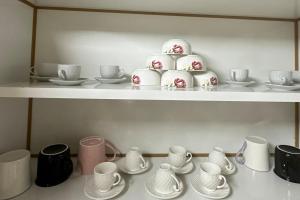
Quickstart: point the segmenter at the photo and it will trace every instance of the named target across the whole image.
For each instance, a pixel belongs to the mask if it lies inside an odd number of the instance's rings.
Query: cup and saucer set
[[[125,74],[120,68],[119,66],[111,65],[113,66],[107,65],[108,66],[102,65],[104,66],[100,66],[100,77],[95,77],[95,79],[101,83],[106,84],[117,84],[122,83],[128,80],[128,78]]]
[[[171,167],[176,174],[186,174],[191,172],[194,168],[194,164],[192,161],[192,154],[185,149],[184,147],[180,146],[173,146],[169,148],[169,150],[168,157],[166,162],[170,164],[171,166]]]
[[[247,69],[241,69],[235,68],[237,69],[231,69],[230,72],[230,80],[228,80],[225,82],[231,86],[238,87],[246,87],[256,83],[255,81],[250,79],[249,76],[249,70]]]
[[[273,90],[283,90],[287,91],[300,90],[300,73],[296,71],[274,70],[276,71],[271,71],[269,75],[269,82],[267,82],[265,83],[267,87]]]
[[[234,174],[236,170],[236,166],[227,158],[223,150],[218,147],[214,147],[213,151],[209,155],[207,162],[200,163],[200,172],[191,179],[191,183],[193,190],[203,197],[213,199],[221,199],[225,198],[230,195],[231,191],[229,184],[228,184],[225,176],[229,175]]]
[[[41,63],[41,64],[34,66],[30,67],[30,71],[29,69],[31,76],[29,77],[33,80],[35,80],[41,82],[49,82],[49,79],[53,78],[57,78],[57,69],[58,65],[53,63]]]

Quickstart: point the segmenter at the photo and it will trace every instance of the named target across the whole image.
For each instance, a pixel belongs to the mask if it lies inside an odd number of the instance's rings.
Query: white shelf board
[[[230,101],[253,102],[300,102],[300,91],[272,91],[262,84],[255,87],[248,87],[244,88],[240,87],[231,87],[228,85],[222,85],[212,90],[207,90],[204,88],[195,88],[180,90],[174,90],[158,87],[152,87],[146,86],[138,88],[131,86],[130,83],[118,84],[101,84],[95,81],[87,81],[86,83],[80,86],[57,86],[50,83],[35,83],[25,82],[5,84],[0,84],[0,97],[23,98],[52,98],[75,99],[105,99],[128,100],[160,100],[183,101]]]
[[[300,193],[299,184],[290,183],[276,176],[273,171],[267,172],[256,172],[235,163],[238,169],[236,174],[226,177],[232,191],[230,196],[225,199],[232,200],[260,200],[264,199],[273,200],[299,200]],[[67,181],[57,186],[46,188],[37,187],[34,183],[29,190],[14,199],[15,200],[54,200],[88,200],[83,191],[86,181],[92,177],[88,176],[82,176],[76,171]],[[127,185],[123,193],[114,199],[127,200],[154,200],[144,189],[144,184],[147,179],[154,174],[159,164],[167,158],[151,158],[152,168],[144,174],[132,176],[121,174]],[[207,199],[202,197],[194,191],[190,183],[191,177],[198,173],[199,167],[199,163],[208,159],[206,158],[194,158],[193,161],[196,167],[192,173],[187,175],[182,175],[179,177],[183,180],[185,188],[183,194],[176,199],[183,200],[192,200],[196,199],[203,200]],[[36,159],[34,159],[33,166],[33,178],[36,172]]]

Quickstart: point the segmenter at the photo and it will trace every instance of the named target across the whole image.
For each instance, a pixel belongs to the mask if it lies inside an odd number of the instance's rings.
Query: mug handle
[[[116,172],[116,173],[113,174],[113,176],[117,178],[117,181],[115,183],[114,182],[112,186],[116,186],[121,182],[121,178],[120,174]]]
[[[235,157],[236,162],[243,165],[245,163],[245,159],[243,155],[246,148],[247,148],[247,144],[248,143],[244,142],[241,148],[237,153]]]
[[[225,156],[225,159],[228,164],[227,166],[226,164],[226,169],[229,170],[233,169],[233,165],[229,159]]]
[[[140,166],[142,169],[146,168],[146,163],[142,155],[141,155],[138,157],[142,160],[142,164],[141,162]]]
[[[62,70],[62,69],[58,71],[58,74],[59,78],[60,78],[64,80],[68,79],[67,78],[67,76],[65,70]]]
[[[112,150],[114,155],[113,154],[113,158],[107,160],[110,162],[114,161],[116,158],[116,156],[118,152],[111,144],[107,143],[107,140],[105,143],[106,147],[107,147]]]
[[[192,157],[192,153],[188,152],[187,152],[186,156],[188,159],[187,158],[186,163],[189,163],[191,161]]]
[[[223,184],[222,185],[218,185],[217,188],[218,189],[219,189],[223,188],[226,184],[227,183],[226,178],[222,175],[220,175],[219,178],[221,181],[223,178]]]
[[[171,173],[171,177],[175,180],[176,183],[173,187],[175,192],[179,192],[180,190],[180,184],[178,178],[172,174]]]

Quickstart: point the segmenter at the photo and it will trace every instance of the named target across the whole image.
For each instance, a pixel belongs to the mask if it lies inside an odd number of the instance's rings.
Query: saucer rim
[[[124,164],[125,158],[121,158],[118,162],[118,166],[121,171],[126,174],[134,175],[141,174],[149,170],[151,166],[151,165],[150,161],[147,159],[145,159],[146,167],[147,168],[142,168],[138,170],[134,171],[126,170],[124,166]]]
[[[98,76],[93,78],[98,81],[105,80],[105,81],[109,80],[113,81],[111,80],[117,81],[124,80],[128,78],[125,76],[123,76],[119,78],[101,78],[101,76]]]
[[[182,167],[181,168],[177,168],[169,163],[170,164],[172,169],[174,170],[175,174],[187,174],[191,172],[195,167],[195,163],[194,165],[193,161],[191,161],[187,163]],[[178,171],[178,170],[182,170],[183,168],[189,166],[187,165],[192,165],[191,169],[188,170],[183,172]]]
[[[238,81],[226,80],[225,82],[228,84],[243,85],[241,84],[247,85],[254,84],[257,82],[253,80],[245,81]]]

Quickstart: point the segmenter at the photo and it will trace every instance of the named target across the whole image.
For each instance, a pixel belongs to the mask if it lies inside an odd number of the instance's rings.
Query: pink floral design
[[[162,69],[163,66],[161,62],[157,60],[153,60],[152,63],[153,70],[154,69]]]
[[[173,45],[173,49],[172,47],[173,53],[179,54],[183,54],[183,47],[179,45],[178,46],[177,44]]]
[[[194,61],[193,60],[192,65],[193,70],[201,70],[202,68],[202,63],[198,61]]]
[[[216,86],[218,83],[218,79],[216,77],[212,77],[211,76],[210,81],[213,86]]]
[[[186,88],[186,83],[184,79],[176,78],[174,81],[174,83],[177,89],[178,88]]]
[[[136,75],[133,75],[132,78],[132,83],[135,84],[140,84],[140,77]]]

